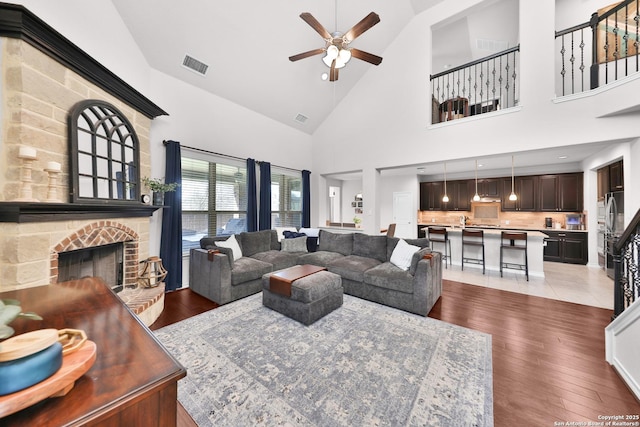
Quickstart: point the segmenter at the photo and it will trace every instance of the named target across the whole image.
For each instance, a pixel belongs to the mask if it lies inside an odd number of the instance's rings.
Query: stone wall
[[[10,201],[18,198],[20,186],[20,160],[17,155],[21,145],[37,149],[37,159],[33,165],[33,197],[41,202],[47,199],[48,175],[44,170],[48,162],[54,161],[63,165],[59,181],[58,195],[65,203],[70,202],[70,191],[67,117],[70,110],[77,102],[87,99],[100,99],[113,104],[125,115],[134,127],[139,139],[140,167],[141,176],[150,176],[150,150],[149,136],[151,120],[126,104],[86,80],[22,40],[10,38],[0,38],[1,104],[2,121],[0,125],[0,201]],[[80,214],[76,220],[20,224],[12,223],[0,223],[0,291],[49,284],[58,274],[52,274],[53,260],[56,249],[65,239],[97,222],[92,219],[84,220]],[[136,233],[138,237],[138,255],[142,260],[148,256],[149,228],[149,218],[115,218],[111,220]]]

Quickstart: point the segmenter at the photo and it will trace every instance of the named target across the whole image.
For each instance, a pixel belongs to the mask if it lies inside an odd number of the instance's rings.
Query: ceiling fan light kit
[[[330,82],[338,80],[338,70],[342,68],[349,62],[352,57],[368,62],[374,65],[379,65],[382,61],[382,57],[354,48],[349,47],[350,43],[363,33],[381,21],[376,13],[372,12],[351,28],[350,30],[343,34],[338,32],[330,33],[308,12],[304,12],[299,16],[308,24],[325,40],[325,47],[312,50],[288,57],[293,62],[309,57],[325,53],[325,55],[322,60],[326,66],[330,68],[329,77]]]

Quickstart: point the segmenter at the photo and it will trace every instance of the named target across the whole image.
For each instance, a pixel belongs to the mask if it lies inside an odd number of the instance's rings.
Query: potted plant
[[[164,205],[164,192],[175,191],[179,185],[178,183],[165,183],[164,179],[143,177],[142,181],[146,187],[150,189],[153,193],[153,204],[159,206]]]
[[[356,216],[353,219],[354,225],[355,223],[356,228],[360,228],[360,223],[362,222],[361,218],[360,218]]]

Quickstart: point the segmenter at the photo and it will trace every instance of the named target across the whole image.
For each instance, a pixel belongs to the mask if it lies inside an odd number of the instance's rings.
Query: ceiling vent
[[[191,70],[201,75],[205,75],[209,67],[208,65],[186,54],[182,64],[186,68]]]
[[[308,117],[302,114],[298,113],[294,120],[302,124],[304,124],[308,119]]]

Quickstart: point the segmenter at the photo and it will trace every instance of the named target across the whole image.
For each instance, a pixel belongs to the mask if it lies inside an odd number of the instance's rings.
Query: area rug
[[[436,320],[419,316],[346,295],[343,306],[309,326],[305,326],[263,306],[260,293],[155,331],[160,341],[188,369],[187,377],[178,382],[178,399],[199,426],[254,426],[258,425],[339,426],[493,426],[492,371],[491,336]]]

